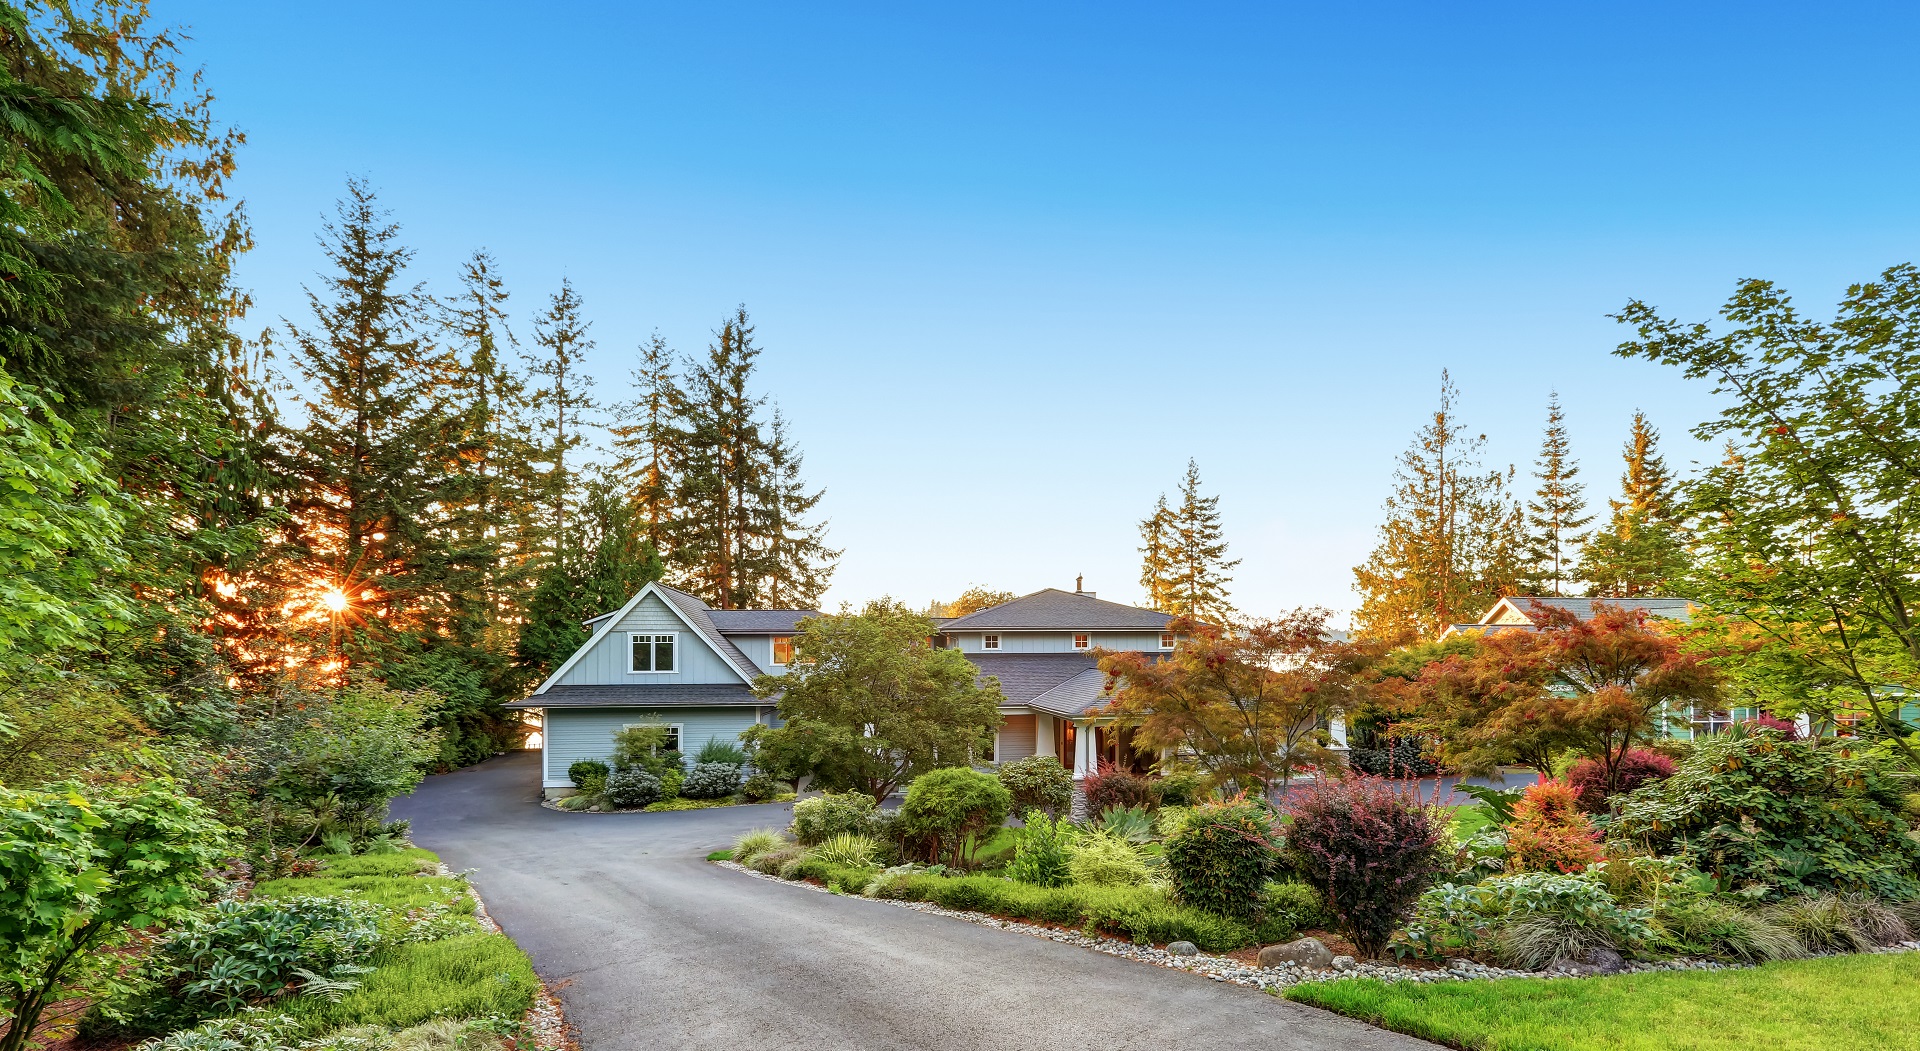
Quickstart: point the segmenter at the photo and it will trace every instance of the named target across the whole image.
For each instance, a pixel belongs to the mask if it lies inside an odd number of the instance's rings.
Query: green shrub
[[[1903,789],[1892,767],[1845,742],[1790,741],[1775,731],[1761,730],[1737,736],[1728,733],[1697,743],[1672,776],[1615,799],[1618,810],[1609,833],[1638,841],[1659,855],[1689,853],[1702,868],[1726,884],[1755,896],[1774,899],[1812,893],[1859,891],[1896,901],[1920,898],[1920,844],[1901,815]]]
[[[1090,886],[1143,886],[1151,881],[1151,872],[1133,847],[1124,841],[1101,831],[1078,838],[1070,847],[1069,870],[1075,883]]]
[[[1247,922],[1259,914],[1263,889],[1278,869],[1278,856],[1273,839],[1273,827],[1267,811],[1255,803],[1243,799],[1197,806],[1166,844],[1166,858],[1176,897],[1184,905]]]
[[[1154,814],[1156,834],[1163,839],[1171,837],[1178,832],[1192,814],[1192,806],[1164,806]]]
[[[960,766],[932,770],[911,782],[899,814],[899,830],[924,859],[960,862],[967,845],[1002,825],[1012,801],[1009,792],[994,776]]]
[[[881,870],[871,864],[862,866],[832,866],[823,879],[828,888],[848,895],[862,895],[868,886]]]
[[[763,852],[755,857],[747,866],[765,875],[780,875],[786,865],[802,856],[804,852],[804,848],[796,844],[787,845]]]
[[[1187,808],[1203,801],[1207,795],[1205,776],[1194,770],[1180,770],[1165,774],[1157,782],[1161,806]]]
[[[1070,882],[1069,844],[1074,829],[1064,817],[1054,822],[1043,810],[1035,809],[1027,812],[1024,827],[1014,830],[1015,857],[1006,870],[1007,877],[1017,881],[1041,887],[1058,887]]]
[[[804,853],[782,865],[778,872],[780,878],[793,881],[816,880],[824,882],[835,867],[831,863],[806,853]]]
[[[602,787],[611,772],[611,767],[606,763],[599,760],[578,760],[569,765],[567,773],[570,781],[584,792],[594,790],[589,788],[590,783]]]
[[[837,867],[864,868],[872,867],[879,852],[877,844],[868,837],[851,833],[841,833],[810,848],[807,854]]]
[[[1330,928],[1337,921],[1327,910],[1319,892],[1307,884],[1296,882],[1268,883],[1264,890],[1258,940],[1264,944],[1291,940],[1298,931]]]
[[[1073,776],[1056,757],[1049,755],[1036,755],[1002,764],[996,775],[1011,797],[1011,809],[1017,813],[1027,813],[1036,809],[1044,811],[1051,817],[1059,816],[1070,807],[1073,793]]]
[[[748,777],[742,782],[740,790],[742,795],[747,801],[756,803],[769,801],[786,791],[786,787],[771,774],[761,771]]]
[[[857,792],[828,793],[799,800],[793,804],[793,821],[790,831],[801,844],[810,846],[837,835],[848,833],[865,834],[876,809],[875,800],[870,796]]]
[[[737,838],[731,852],[731,860],[742,865],[751,865],[752,861],[762,854],[786,846],[787,842],[779,832],[770,828],[761,828],[747,831]]]
[[[680,788],[680,794],[690,799],[709,800],[731,796],[742,785],[739,766],[715,762],[701,762],[696,764],[686,776]]]
[[[941,878],[912,865],[901,865],[882,871],[870,882],[864,893],[872,897],[892,900],[911,901],[924,901]]]
[[[1491,953],[1507,965],[1532,969],[1542,968],[1558,959],[1601,946],[1631,954],[1656,939],[1651,910],[1621,907],[1593,875],[1531,872],[1494,877],[1475,885],[1442,884],[1420,896],[1407,931],[1407,943],[1425,956],[1444,952]]]
[[[1811,952],[1866,952],[1878,945],[1892,945],[1911,938],[1913,933],[1900,913],[1867,895],[1802,895],[1773,905],[1765,910],[1765,917],[1790,932]]]
[[[665,748],[669,728],[659,723],[626,727],[613,733],[614,751],[611,764],[614,772],[630,769],[641,769],[664,781],[669,773],[684,774],[684,759],[680,752]]]
[[[1748,963],[1797,958],[1806,954],[1801,941],[1790,931],[1760,913],[1723,900],[1704,896],[1678,896],[1659,903],[1654,912],[1655,945],[1662,950],[1689,955],[1702,955]]]
[[[643,768],[631,766],[615,770],[609,777],[604,792],[605,799],[614,806],[622,808],[639,808],[658,801],[666,796],[662,780]]]
[[[694,761],[696,765],[713,764],[723,764],[732,766],[737,770],[747,762],[746,752],[739,744],[711,737],[696,753]]]
[[[1138,846],[1151,842],[1155,832],[1155,819],[1145,808],[1137,807],[1114,807],[1101,812],[1095,826],[1098,831],[1121,841]]]

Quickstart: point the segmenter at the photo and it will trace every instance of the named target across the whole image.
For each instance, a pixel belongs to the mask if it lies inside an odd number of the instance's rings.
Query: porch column
[[[1035,743],[1035,756],[1053,756],[1057,754],[1055,739],[1055,717],[1044,713],[1036,712]]]
[[[1097,771],[1097,760],[1094,753],[1096,735],[1091,725],[1084,723],[1076,723],[1073,777],[1079,781]]]
[[[1332,741],[1331,750],[1344,752],[1349,750],[1349,744],[1347,736],[1347,727],[1344,712],[1335,712],[1331,717],[1329,723],[1329,730]]]
[[[1803,712],[1795,717],[1794,723],[1798,737],[1803,740],[1811,739],[1813,735],[1811,718],[1809,713]]]

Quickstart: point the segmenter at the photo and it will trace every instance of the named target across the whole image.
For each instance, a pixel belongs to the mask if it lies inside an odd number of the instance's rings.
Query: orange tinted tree
[[[1097,651],[1100,666],[1114,686],[1114,696],[1102,711],[1133,727],[1136,747],[1175,751],[1197,763],[1214,785],[1264,792],[1276,782],[1284,784],[1294,773],[1320,766],[1332,757],[1323,723],[1328,713],[1346,700],[1351,682],[1351,651],[1327,632],[1325,609],[1300,609],[1277,619],[1256,623],[1232,632],[1187,616],[1174,619],[1167,628],[1183,638],[1171,657],[1154,662],[1138,652]]]

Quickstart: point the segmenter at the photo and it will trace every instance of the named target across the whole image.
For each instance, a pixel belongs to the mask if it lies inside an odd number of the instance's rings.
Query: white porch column
[[[1337,712],[1332,715],[1329,724],[1329,729],[1332,742],[1331,749],[1338,751],[1349,751],[1349,744],[1347,736],[1347,727],[1344,712]]]
[[[1035,712],[1035,755],[1057,755],[1057,748],[1055,742],[1055,717],[1045,713]]]
[[[1092,726],[1086,723],[1076,723],[1075,734],[1074,765],[1073,775],[1076,780],[1081,780],[1096,772],[1093,756],[1093,742],[1094,734]]]

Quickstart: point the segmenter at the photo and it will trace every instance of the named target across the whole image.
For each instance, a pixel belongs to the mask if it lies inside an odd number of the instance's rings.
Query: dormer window
[[[792,663],[794,653],[793,640],[791,636],[777,636],[772,639],[772,665],[777,666],[785,666]]]
[[[1001,637],[996,634],[987,634],[982,636],[982,650],[1000,650]]]
[[[671,672],[675,670],[674,658],[675,634],[652,634],[632,633],[630,637],[631,651],[629,671],[633,673],[648,673]]]
[[[1176,637],[1174,633],[1161,633],[1159,637],[1159,648],[1163,650],[1172,650],[1175,646]]]
[[[1076,650],[1086,650],[1091,648],[1091,641],[1089,633],[1075,633],[1072,638],[1072,647]]]

